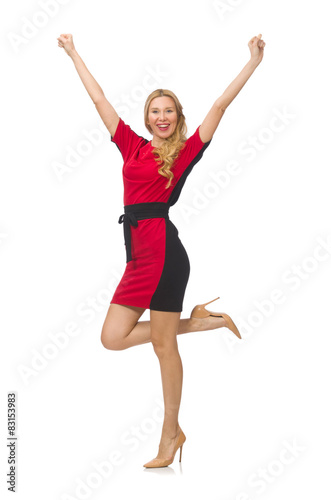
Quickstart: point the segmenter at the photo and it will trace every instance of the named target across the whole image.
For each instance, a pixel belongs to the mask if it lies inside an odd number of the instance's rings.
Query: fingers
[[[72,41],[72,34],[61,34],[57,39],[64,43],[69,40]]]
[[[72,34],[62,34],[57,38],[58,42],[58,46],[61,48],[63,48],[67,51],[69,46],[70,47],[74,45],[73,44]]]
[[[252,42],[256,40],[256,39],[260,40],[262,36],[262,34],[257,35],[259,36],[255,36],[251,38],[250,42]]]
[[[259,36],[255,36],[249,41],[248,45],[256,45],[260,48],[264,48],[265,44],[266,45],[264,41],[261,39],[262,35],[262,34],[257,35]]]

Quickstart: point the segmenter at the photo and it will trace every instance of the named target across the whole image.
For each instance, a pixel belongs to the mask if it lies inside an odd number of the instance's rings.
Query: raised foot
[[[200,331],[211,330],[219,328],[226,326],[226,322],[224,318],[219,316],[207,316],[209,317],[201,318],[191,318],[192,324],[194,328]]]

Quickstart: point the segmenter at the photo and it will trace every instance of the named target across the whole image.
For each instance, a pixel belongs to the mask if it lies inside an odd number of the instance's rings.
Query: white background
[[[323,498],[330,496],[329,470],[330,290],[330,117],[329,26],[326,1],[229,1],[175,0],[77,1],[47,2],[29,1],[6,2],[1,14],[2,107],[1,136],[2,140],[0,234],[1,282],[1,496],[7,492],[7,391],[17,392],[17,499],[45,500],[128,498],[160,499],[205,498],[212,500]],[[249,60],[248,40],[261,32],[266,43],[264,59],[224,115],[208,149],[187,180],[180,198],[170,213],[191,261],[191,273],[184,301],[183,319],[189,316],[193,306],[220,297],[209,309],[230,314],[243,332],[242,342],[225,329],[181,335],[177,338],[185,373],[179,421],[187,437],[180,465],[178,452],[171,467],[145,470],[143,464],[156,456],[162,427],[162,387],[158,360],[150,343],[123,351],[106,351],[99,338],[111,297],[126,265],[122,226],[116,222],[123,211],[122,160],[69,58],[56,42],[60,33],[72,33],[76,49],[123,119],[140,135],[151,138],[143,123],[143,105],[149,92],[142,85],[151,69],[162,74],[154,86],[173,89],[182,104],[191,136],[212,105]],[[58,164],[66,165],[67,151],[78,150],[92,129],[99,129],[99,141],[81,154],[76,166],[59,176]],[[222,175],[231,161],[238,165],[238,175],[228,175],[228,183],[221,188],[210,175]],[[103,478],[95,469],[103,462],[110,462],[115,451],[123,457]],[[60,349],[55,347],[54,335],[68,331],[71,323],[76,331]],[[149,309],[140,319],[149,320]]]

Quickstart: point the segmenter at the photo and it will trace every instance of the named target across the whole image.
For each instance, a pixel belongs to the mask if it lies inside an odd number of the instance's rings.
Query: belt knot
[[[123,213],[119,218],[118,222],[119,224],[124,223],[124,237],[125,243],[124,243],[126,247],[127,261],[128,262],[132,260],[131,249],[131,235],[130,226],[133,225],[131,226],[137,227],[138,225],[138,221],[135,214],[133,213]]]
[[[123,223],[124,229],[124,243],[126,247],[126,261],[127,263],[132,260],[131,249],[131,230],[130,226],[138,227],[138,221],[143,219],[160,217],[169,219],[168,209],[169,211],[169,206],[164,202],[151,202],[149,203],[144,203],[129,205],[124,206],[125,212],[119,217],[118,222],[119,224]]]
[[[133,213],[123,213],[119,218],[118,222],[119,224],[127,222],[135,227],[139,226],[138,225],[138,222],[135,214]]]

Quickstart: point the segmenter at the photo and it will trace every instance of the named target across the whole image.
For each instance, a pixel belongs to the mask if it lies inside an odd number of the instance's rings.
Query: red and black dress
[[[158,172],[160,165],[153,154],[152,142],[138,135],[121,118],[111,141],[115,143],[123,156],[124,212],[117,221],[124,224],[124,238],[126,250],[126,268],[112,298],[111,303],[133,306],[161,311],[181,312],[184,295],[190,272],[190,262],[184,246],[178,236],[178,230],[169,218],[169,208],[176,203],[187,177],[196,163],[200,160],[211,141],[203,143],[199,135],[199,126],[192,136],[188,138],[171,168],[174,175],[171,186],[167,189],[168,178],[161,176]]]

